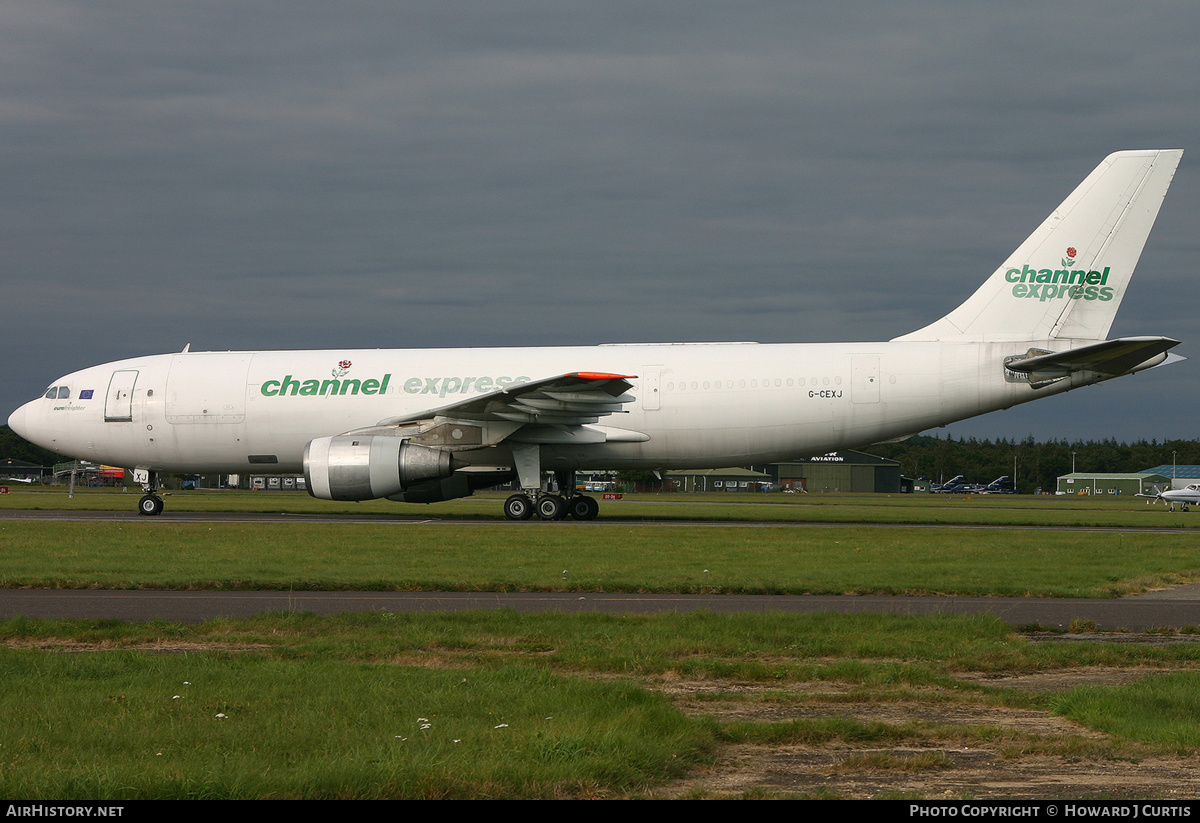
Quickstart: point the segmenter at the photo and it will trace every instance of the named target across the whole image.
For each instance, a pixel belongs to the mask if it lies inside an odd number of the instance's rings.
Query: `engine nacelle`
[[[401,493],[414,484],[449,476],[454,472],[457,463],[448,451],[417,445],[399,437],[341,435],[314,439],[307,444],[303,456],[304,473],[310,495],[321,499],[350,501],[382,498]]]

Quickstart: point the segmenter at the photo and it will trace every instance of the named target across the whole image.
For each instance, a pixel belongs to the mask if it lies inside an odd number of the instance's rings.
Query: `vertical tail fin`
[[[1105,340],[1182,154],[1182,150],[1120,151],[1107,157],[968,300],[941,319],[921,329],[894,339],[923,341],[968,337],[980,340],[1032,340],[1054,338]]]

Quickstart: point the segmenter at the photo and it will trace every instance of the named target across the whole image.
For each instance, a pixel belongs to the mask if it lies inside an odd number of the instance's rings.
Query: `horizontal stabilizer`
[[[1010,371],[1030,375],[1031,381],[1039,382],[1057,379],[1078,371],[1089,371],[1114,377],[1158,365],[1166,359],[1166,351],[1181,342],[1170,338],[1145,336],[1114,339],[1063,351],[1047,353],[1033,349],[1029,355],[1006,361],[1005,368]]]

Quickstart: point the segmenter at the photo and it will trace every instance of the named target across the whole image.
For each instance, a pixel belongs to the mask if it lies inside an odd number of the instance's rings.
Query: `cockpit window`
[[[58,386],[58,399],[66,399],[71,396],[70,389],[66,386]]]
[[[67,399],[72,395],[68,386],[53,386],[48,389],[44,395],[45,399]]]
[[[48,399],[56,399],[58,395],[58,387],[50,387],[45,394],[44,397]]]

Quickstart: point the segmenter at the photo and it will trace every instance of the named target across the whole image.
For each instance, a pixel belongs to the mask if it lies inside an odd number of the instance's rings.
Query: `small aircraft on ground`
[[[1008,494],[1015,493],[1015,488],[1008,475],[1004,475],[985,485],[980,485],[971,491],[982,494]]]
[[[958,475],[943,484],[933,484],[930,488],[933,493],[951,493],[959,491],[963,486],[964,475]]]
[[[1200,483],[1192,483],[1181,489],[1174,489],[1160,490],[1155,488],[1155,494],[1137,494],[1138,497],[1150,498],[1148,504],[1161,500],[1168,504],[1169,510],[1173,512],[1176,504],[1180,504],[1183,511],[1189,511],[1189,506],[1200,504]]]

